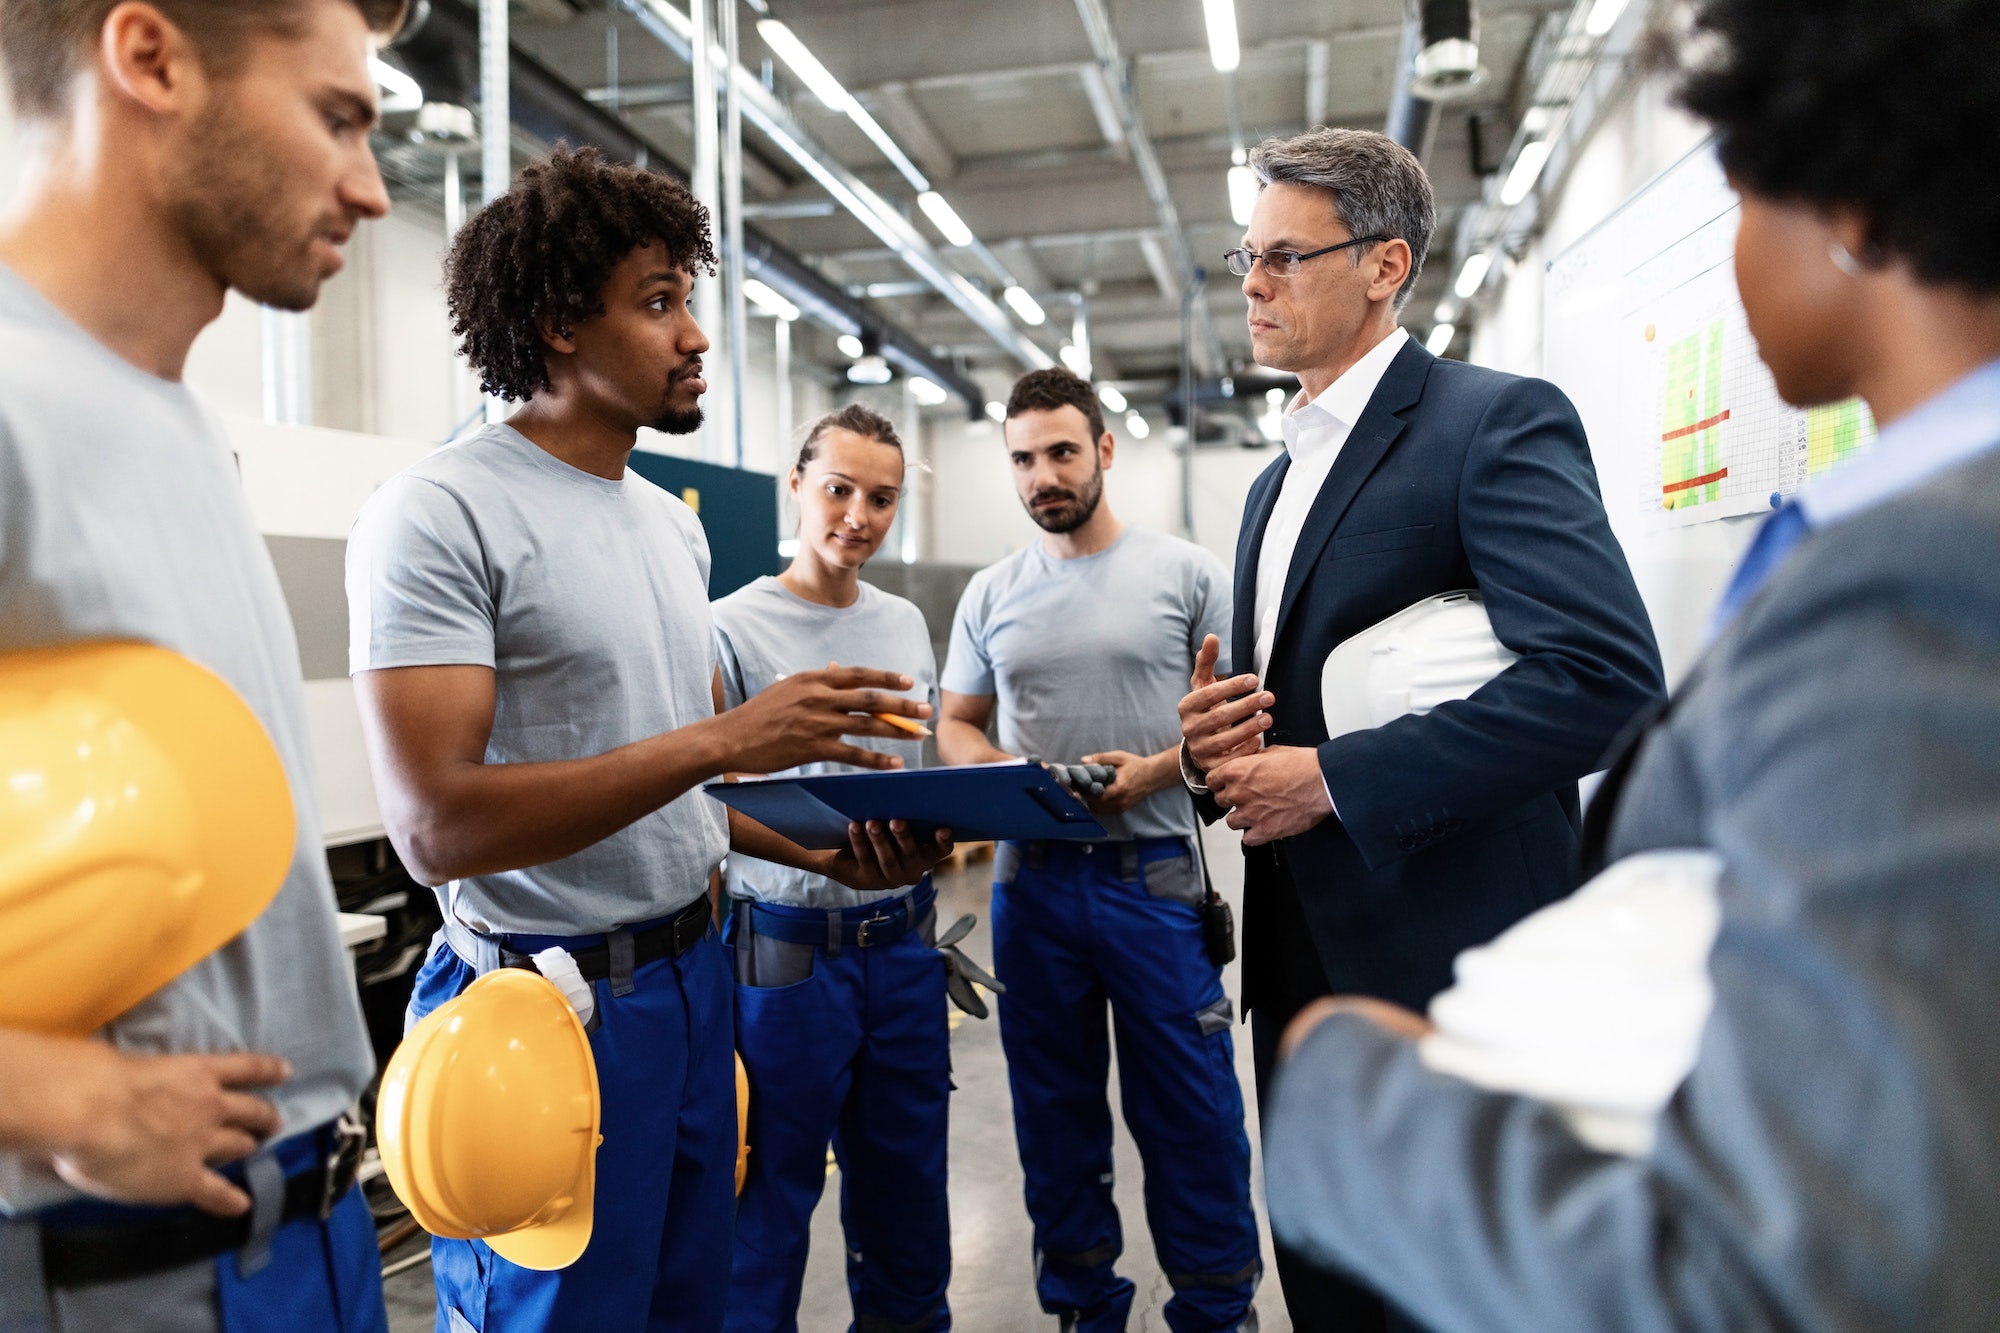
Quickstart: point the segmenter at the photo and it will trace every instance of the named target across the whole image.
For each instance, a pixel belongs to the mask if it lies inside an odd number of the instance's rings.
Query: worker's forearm
[[[580,852],[724,772],[730,752],[728,716],[703,720],[587,759],[518,764],[454,763],[423,783],[381,784],[413,792],[402,809],[389,811],[391,834],[410,871],[425,884],[543,864]]]
[[[33,1154],[58,1152],[70,1147],[92,1116],[87,1077],[98,1061],[78,1058],[99,1055],[81,1039],[56,1037],[0,1028],[0,1150]]]
[[[827,853],[804,848],[763,825],[732,809],[728,811],[731,851],[765,861],[824,874],[829,857]]]
[[[994,747],[982,729],[959,719],[943,718],[936,723],[936,732],[940,756],[946,764],[954,766],[983,763],[1008,761],[1016,757]]]

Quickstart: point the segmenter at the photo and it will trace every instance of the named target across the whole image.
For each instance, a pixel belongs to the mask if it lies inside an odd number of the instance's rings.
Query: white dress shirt
[[[1257,569],[1253,608],[1255,635],[1252,669],[1261,680],[1266,675],[1286,580],[1303,526],[1344,444],[1394,358],[1410,337],[1398,326],[1311,402],[1295,406],[1282,418],[1282,435],[1291,459],[1263,537]]]

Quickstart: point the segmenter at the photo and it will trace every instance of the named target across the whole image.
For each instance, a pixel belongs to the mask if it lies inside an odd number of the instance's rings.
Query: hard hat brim
[[[378,1143],[389,1181],[414,1218],[435,1236],[483,1239],[496,1254],[522,1267],[545,1272],[567,1267],[583,1255],[593,1231],[596,1147],[601,1140],[601,1095],[588,1036],[570,1005],[550,981],[534,972],[509,968],[486,974],[413,1026],[385,1068],[377,1108]],[[463,1191],[466,1181],[450,1179],[439,1153],[452,1131],[452,1104],[440,1091],[450,1069],[460,1068],[455,1047],[470,1033],[495,1026],[517,1036],[524,1022],[546,1033],[553,1028],[575,1043],[554,1060],[577,1078],[588,1099],[589,1146],[562,1214],[495,1234]],[[491,1171],[506,1171],[507,1161],[494,1160]],[[471,1068],[485,1063],[474,1057]]]
[[[90,999],[50,1011],[45,995],[30,1016],[0,1015],[9,1024],[72,1035],[88,1034],[123,1013],[238,936],[266,909],[284,885],[296,854],[297,828],[292,794],[285,768],[262,722],[236,692],[212,671],[163,648],[135,642],[97,642],[8,654],[1,683],[6,692],[47,697],[66,690],[85,693],[122,715],[161,753],[181,778],[193,809],[202,878],[170,940],[135,957],[103,963],[115,983],[97,989]],[[83,920],[75,929],[88,932],[93,924]]]

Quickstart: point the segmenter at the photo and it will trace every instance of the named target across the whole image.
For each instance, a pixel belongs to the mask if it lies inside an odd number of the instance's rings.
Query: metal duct
[[[819,322],[835,330],[878,342],[883,355],[906,374],[921,375],[962,398],[972,419],[983,416],[985,396],[977,385],[904,328],[891,322],[824,277],[803,258],[748,223],[744,228],[745,268]],[[511,52],[511,104],[514,123],[543,141],[594,145],[610,157],[687,179],[675,165],[659,159],[649,145],[618,119],[516,45]],[[466,103],[478,86],[477,15],[458,0],[429,0],[429,14],[400,37],[396,51],[431,100]]]
[[[1412,151],[1421,160],[1427,159],[1436,134],[1438,103],[1467,97],[1484,83],[1488,73],[1478,62],[1476,23],[1471,0],[1409,0],[1394,86],[1384,129],[1385,134]]]

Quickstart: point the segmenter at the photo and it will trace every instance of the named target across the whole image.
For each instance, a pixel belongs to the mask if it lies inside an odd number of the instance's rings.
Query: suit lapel
[[[1238,674],[1252,671],[1255,645],[1255,598],[1261,546],[1290,461],[1289,451],[1281,451],[1277,458],[1254,482],[1246,502],[1246,522],[1239,537],[1237,552],[1230,672]]]
[[[1359,490],[1406,427],[1401,415],[1419,401],[1434,357],[1412,337],[1395,356],[1345,443],[1308,513],[1288,567],[1273,643],[1281,637],[1307,578]]]

